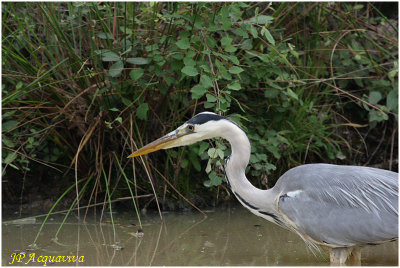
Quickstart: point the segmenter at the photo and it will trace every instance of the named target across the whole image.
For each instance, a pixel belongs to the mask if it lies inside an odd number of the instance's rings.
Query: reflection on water
[[[2,265],[9,265],[15,256],[21,253],[26,254],[19,264],[15,259],[13,265],[24,265],[34,253],[35,259],[30,261],[28,265],[44,265],[37,262],[39,256],[73,256],[81,258],[71,263],[56,263],[52,265],[89,265],[93,266],[104,265],[156,266],[169,265],[179,266],[184,265],[200,266],[251,265],[329,265],[328,251],[323,249],[320,253],[311,253],[298,236],[252,214],[242,207],[218,209],[207,212],[208,217],[204,218],[199,212],[175,213],[163,213],[163,222],[159,218],[158,213],[150,213],[142,217],[144,237],[137,237],[137,221],[135,215],[114,214],[115,230],[115,236],[111,223],[98,224],[93,220],[87,220],[85,224],[79,224],[71,220],[61,228],[57,241],[53,239],[61,220],[56,217],[46,225],[37,242],[38,249],[31,251],[26,250],[33,241],[41,224],[2,224]],[[397,265],[398,259],[398,246],[397,241],[363,249],[363,265]]]

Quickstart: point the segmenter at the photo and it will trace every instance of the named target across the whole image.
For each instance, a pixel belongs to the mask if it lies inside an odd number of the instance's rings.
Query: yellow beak
[[[150,143],[139,149],[135,152],[128,156],[128,158],[136,157],[142,155],[148,154],[152,152],[157,151],[161,149],[166,149],[181,145],[179,143],[179,138],[185,135],[186,133],[185,129],[178,129]]]

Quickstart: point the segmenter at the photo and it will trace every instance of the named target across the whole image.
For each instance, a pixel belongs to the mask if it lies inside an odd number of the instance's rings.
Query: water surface
[[[61,216],[54,216],[44,228],[37,242],[37,248],[33,250],[28,250],[33,241],[40,227],[41,222],[28,221],[23,223],[2,225],[2,265],[37,265],[43,266],[44,262],[38,262],[38,256],[72,256],[79,257],[76,262],[52,263],[47,262],[46,265],[80,265],[103,266],[107,265],[118,266],[124,265],[137,266],[189,265],[194,266],[230,266],[242,265],[246,266],[295,265],[329,265],[329,258],[328,251],[324,249],[320,252],[311,252],[300,238],[296,235],[252,214],[242,207],[207,210],[207,219],[197,212],[172,212],[164,213],[162,222],[157,212],[152,212],[142,215],[142,219],[144,235],[140,238],[136,233],[138,229],[138,222],[134,213],[114,213],[115,230],[109,220],[100,225],[93,217],[86,219],[86,223],[78,223],[77,219],[73,214],[62,228],[56,241],[54,236],[62,220]],[[397,241],[363,249],[362,265],[398,265],[398,246]],[[17,254],[26,254],[19,264],[16,259],[10,264],[15,256],[23,256]],[[34,256],[34,261],[29,256]]]

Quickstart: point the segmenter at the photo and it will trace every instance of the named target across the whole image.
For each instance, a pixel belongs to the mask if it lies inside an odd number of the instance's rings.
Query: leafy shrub
[[[93,186],[97,191],[103,182],[100,178],[104,166],[121,178],[112,152],[117,152],[121,160],[137,148],[178,126],[197,112],[207,110],[228,115],[246,130],[253,147],[247,174],[252,182],[260,187],[270,186],[288,168],[308,162],[333,162],[349,164],[384,163],[384,167],[391,167],[398,155],[393,155],[397,146],[395,135],[398,110],[397,22],[387,18],[371,3],[256,3],[246,2],[152,3],[114,3],[75,2],[71,3],[3,3],[3,173],[10,167],[25,172],[31,171],[33,163],[44,164],[63,173],[76,169],[76,180],[94,175],[97,179]],[[143,168],[122,160],[123,166],[134,179],[135,193],[152,193],[175,198],[174,190],[189,195],[201,190],[201,185],[190,177],[204,177],[202,169],[206,170],[208,178],[202,180],[206,186],[219,186],[225,181],[221,166],[230,149],[224,141],[218,139],[214,142],[201,142],[188,148],[182,148],[144,158]],[[390,157],[378,158],[369,152],[379,150],[382,142],[371,141],[371,146],[365,141],[381,132],[382,126],[390,129],[382,135],[382,140],[391,140]],[[169,182],[176,186],[172,192]],[[163,173],[165,181],[159,179]]]

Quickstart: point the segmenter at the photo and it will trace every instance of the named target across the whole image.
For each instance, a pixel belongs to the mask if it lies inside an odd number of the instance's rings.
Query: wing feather
[[[353,166],[340,166],[324,164],[313,164],[296,167],[290,170],[281,177],[274,188],[286,198],[279,199],[278,210],[291,221],[295,228],[323,244],[331,244],[337,246],[344,246],[367,243],[377,243],[392,239],[398,236],[398,173],[373,168]],[[297,190],[299,194],[291,196],[286,194]]]

